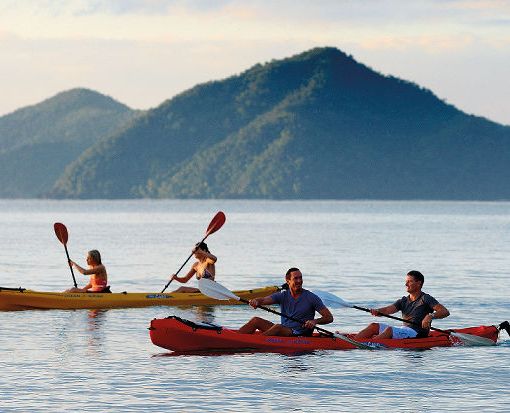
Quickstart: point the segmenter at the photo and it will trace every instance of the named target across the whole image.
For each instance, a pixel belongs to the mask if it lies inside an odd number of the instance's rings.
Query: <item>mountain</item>
[[[87,148],[118,130],[122,125],[126,125],[137,113],[126,106],[117,102],[111,98],[87,89],[74,89],[59,94],[36,105],[23,108],[0,118],[0,197],[34,197],[50,190],[59,176],[63,174],[65,167],[74,160]]]
[[[183,198],[360,199],[510,199],[510,128],[464,113],[437,98],[432,92],[412,83],[390,76],[383,76],[335,48],[317,48],[289,58],[257,65],[238,75],[194,87],[139,117],[127,128],[92,146],[69,166],[48,195],[54,197],[87,198],[132,198],[136,197]]]

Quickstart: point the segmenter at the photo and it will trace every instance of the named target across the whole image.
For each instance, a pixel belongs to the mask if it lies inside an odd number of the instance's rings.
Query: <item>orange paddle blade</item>
[[[55,223],[54,226],[54,230],[57,237],[62,244],[66,245],[68,240],[68,233],[67,229],[65,225],[61,223]]]

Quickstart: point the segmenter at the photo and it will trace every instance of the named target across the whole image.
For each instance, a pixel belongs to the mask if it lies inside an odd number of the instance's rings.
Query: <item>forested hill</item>
[[[115,101],[111,98],[87,89],[74,89],[59,94],[35,105],[23,108],[0,118],[0,197],[35,197],[50,190],[59,176],[63,174],[65,167],[91,145],[117,131],[121,125],[126,125],[137,113],[126,106]]]
[[[289,58],[257,65],[238,75],[196,86],[138,117],[130,126],[91,147],[69,166],[48,195],[54,197],[77,198],[122,198],[145,197],[168,198],[373,199],[510,199],[510,128],[462,112],[437,98],[432,92],[412,83],[377,73],[335,48],[317,48]]]

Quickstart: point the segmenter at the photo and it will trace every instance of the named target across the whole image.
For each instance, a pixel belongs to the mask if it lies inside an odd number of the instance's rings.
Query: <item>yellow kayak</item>
[[[201,293],[163,293],[151,292],[129,293],[125,292],[117,293],[75,293],[34,291],[21,288],[8,288],[0,287],[0,311],[43,309],[93,309],[164,306],[211,305],[222,305],[243,304],[239,301],[235,300],[220,301],[206,296]],[[247,300],[254,298],[263,297],[279,290],[278,286],[269,286],[255,289],[235,291],[236,295]]]

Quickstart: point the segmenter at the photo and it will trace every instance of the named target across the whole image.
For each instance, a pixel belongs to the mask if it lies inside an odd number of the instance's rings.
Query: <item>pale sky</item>
[[[107,95],[135,109],[148,109],[199,83],[220,79],[242,72],[255,64],[291,56],[314,47],[335,46],[378,72],[409,80],[431,90],[440,98],[466,112],[510,126],[510,0],[201,0],[0,0],[0,117],[23,106],[32,105],[70,88],[86,87]]]

